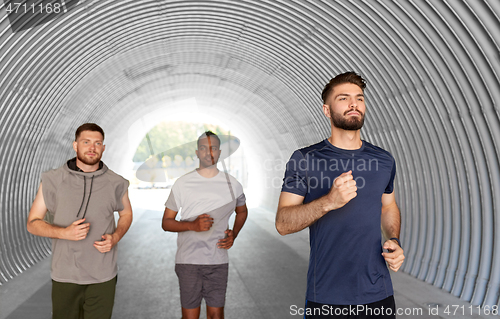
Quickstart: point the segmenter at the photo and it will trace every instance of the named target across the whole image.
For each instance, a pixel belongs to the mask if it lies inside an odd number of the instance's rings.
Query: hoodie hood
[[[77,167],[76,162],[76,157],[67,161],[63,166],[65,170],[72,174],[78,175],[84,177],[95,177],[103,175],[108,169],[108,168],[101,160],[99,163],[99,169],[93,172],[84,172],[79,168]]]

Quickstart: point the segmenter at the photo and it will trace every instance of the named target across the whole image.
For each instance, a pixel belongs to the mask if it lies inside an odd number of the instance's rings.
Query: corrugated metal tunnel
[[[474,304],[498,305],[500,284],[500,122],[500,1],[458,0],[419,1],[415,0],[257,1],[213,1],[163,0],[121,1],[60,1],[59,13],[31,19],[10,12],[9,0],[0,5],[0,210],[0,283],[5,283],[50,254],[50,240],[29,235],[24,224],[43,171],[58,166],[73,154],[70,146],[76,126],[84,122],[97,122],[104,128],[108,147],[103,160],[118,172],[150,127],[176,113],[197,112],[215,117],[228,124],[252,152],[247,156],[256,177],[251,185],[260,192],[262,206],[275,211],[283,172],[276,167],[286,162],[294,149],[320,141],[329,135],[329,123],[322,113],[320,92],[331,77],[343,71],[355,70],[367,78],[367,120],[362,132],[363,138],[390,151],[396,159],[398,166],[395,189],[403,220],[401,239],[407,256],[402,270]],[[193,98],[197,100],[198,110],[186,109],[182,101]]]

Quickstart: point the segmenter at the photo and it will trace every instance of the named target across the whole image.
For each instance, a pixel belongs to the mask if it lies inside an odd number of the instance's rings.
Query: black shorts
[[[380,301],[362,305],[330,305],[317,303],[309,301],[306,301],[306,305],[304,317],[305,319],[326,318],[358,319],[396,319],[396,314],[395,301],[393,295]]]

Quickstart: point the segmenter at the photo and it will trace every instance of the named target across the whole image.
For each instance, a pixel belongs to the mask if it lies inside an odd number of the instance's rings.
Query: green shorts
[[[98,319],[111,318],[114,301],[117,276],[109,281],[101,283],[84,285],[69,283],[59,282],[52,280],[52,297],[53,319]]]

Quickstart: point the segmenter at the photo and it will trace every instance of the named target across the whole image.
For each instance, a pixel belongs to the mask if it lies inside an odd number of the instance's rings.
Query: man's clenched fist
[[[335,179],[329,193],[326,195],[328,199],[328,210],[332,210],[340,208],[347,204],[352,199],[357,196],[357,191],[356,182],[352,175],[352,171],[349,171],[342,174]]]
[[[192,222],[193,224],[193,230],[197,232],[206,231],[207,231],[211,228],[214,221],[214,220],[210,215],[206,214],[201,214]]]
[[[88,223],[83,223],[85,220],[85,218],[76,221],[72,223],[72,224],[65,228],[63,239],[71,240],[73,241],[77,241],[85,239],[89,231],[90,224]]]

